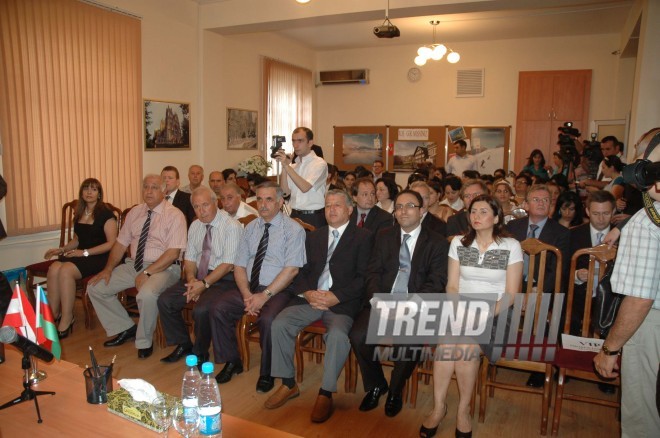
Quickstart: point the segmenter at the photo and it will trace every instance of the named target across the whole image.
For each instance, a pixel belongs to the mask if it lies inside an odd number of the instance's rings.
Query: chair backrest
[[[530,238],[521,242],[521,248],[529,257],[529,264],[527,274],[528,282],[527,280],[526,289],[522,292],[526,295],[525,303],[532,294],[536,294],[536,303],[534,311],[534,334],[536,334],[538,319],[542,314],[541,310],[542,298],[544,290],[545,280],[545,272],[546,264],[549,253],[553,253],[556,258],[556,266],[553,293],[556,294],[561,291],[561,276],[562,256],[560,250],[554,246],[545,243],[535,238]],[[539,272],[536,281],[537,287],[534,287],[534,281],[531,281],[534,277],[535,272]]]
[[[61,230],[59,247],[61,248],[73,238],[74,230],[74,216],[78,201],[79,200],[75,199],[74,200],[64,204],[62,208],[61,225]]]
[[[458,212],[455,210],[450,206],[444,204],[440,204],[437,216],[446,222],[447,222],[448,218],[452,216]]]
[[[301,219],[297,218],[291,218],[300,224],[305,230],[311,232],[316,230],[316,227],[312,225],[302,221]]]
[[[120,229],[123,224],[122,219],[123,221],[122,213],[123,213],[121,209],[117,207],[116,208],[113,204],[107,203],[106,204],[106,205],[113,213],[117,221],[118,226],[118,230]]]
[[[257,202],[258,201],[254,200],[250,202],[249,201],[248,205],[256,209],[258,208],[257,206]]]
[[[252,221],[256,219],[257,217],[256,215],[252,214],[251,214],[244,217],[238,219],[238,220],[244,227]]]
[[[596,269],[598,266],[598,282],[602,279],[606,272],[609,264],[613,263],[616,257],[617,249],[606,244],[602,244],[590,248],[586,248],[576,251],[571,260],[568,282],[569,283],[566,306],[566,319],[564,327],[564,333],[569,333],[570,329],[573,299],[574,299],[575,282],[573,281],[577,267],[577,262],[580,257],[589,256],[588,276],[586,287],[584,313],[582,321],[581,336],[586,337],[596,337],[591,327],[591,317],[592,293],[589,292],[594,290],[594,286]]]

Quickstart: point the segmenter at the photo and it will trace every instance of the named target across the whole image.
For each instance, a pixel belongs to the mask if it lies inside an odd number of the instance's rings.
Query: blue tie
[[[328,249],[328,252],[323,272],[319,278],[318,285],[318,290],[329,290],[330,284],[330,278],[331,278],[329,262],[333,254],[339,239],[339,234],[337,230],[332,230],[333,239]]]
[[[529,275],[527,275],[529,267],[529,256],[526,252],[523,255],[523,263],[524,261],[523,270],[523,277],[526,281],[528,276]],[[530,224],[529,226],[529,230],[527,236],[527,238],[536,238],[536,232],[539,227],[538,225],[534,224]]]

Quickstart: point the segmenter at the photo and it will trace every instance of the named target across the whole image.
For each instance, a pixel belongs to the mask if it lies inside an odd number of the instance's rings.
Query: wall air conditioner
[[[319,83],[322,85],[351,84],[360,84],[364,85],[369,83],[368,69],[358,69],[354,70],[328,71],[319,72]]]

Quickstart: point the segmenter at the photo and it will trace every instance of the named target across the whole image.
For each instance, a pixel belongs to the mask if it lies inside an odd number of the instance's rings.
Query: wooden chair
[[[488,396],[493,397],[495,388],[538,394],[542,396],[541,411],[541,435],[546,435],[552,385],[552,375],[553,367],[550,361],[532,360],[528,357],[518,355],[527,351],[531,352],[534,348],[529,348],[531,343],[535,347],[548,344],[544,337],[545,328],[550,318],[548,310],[542,307],[543,289],[546,263],[549,254],[554,254],[557,267],[554,282],[554,294],[556,299],[561,290],[561,275],[562,257],[561,253],[556,247],[544,243],[537,239],[527,239],[521,243],[522,250],[529,256],[528,279],[534,278],[535,268],[538,264],[538,275],[536,284],[540,286],[535,288],[532,281],[528,281],[523,298],[525,303],[523,307],[525,331],[516,333],[518,341],[515,350],[515,355],[508,352],[494,363],[485,356],[480,368],[480,376],[481,380],[479,422],[484,422],[486,406]],[[496,380],[497,367],[523,371],[545,373],[545,380],[542,388],[534,388]],[[516,314],[513,314],[511,331],[518,329]],[[538,328],[543,332],[537,333]]]
[[[443,204],[439,204],[439,209],[437,214],[435,215],[444,221],[447,222],[448,218],[456,214],[458,212],[448,205]]]
[[[238,220],[243,226],[244,227],[252,221],[258,218],[257,217],[257,216],[253,214],[251,214],[244,217],[238,219]]]
[[[572,377],[598,383],[605,383],[593,372],[593,359],[596,353],[567,350],[560,348],[555,358],[554,365],[559,369],[557,387],[554,404],[554,411],[552,429],[552,435],[556,435],[558,432],[563,400],[572,400],[617,408],[620,408],[621,391],[619,389],[616,400],[611,400],[566,392],[566,377]],[[569,280],[573,279],[577,269],[576,265],[579,257],[589,256],[588,278],[586,285],[586,291],[592,291],[594,287],[596,267],[598,266],[598,280],[602,279],[606,271],[607,265],[613,262],[616,257],[616,249],[604,244],[591,248],[587,248],[577,251],[573,256],[571,260]],[[598,337],[591,326],[591,318],[592,294],[587,292],[585,296],[584,314],[581,332],[582,337]],[[573,281],[569,281],[568,295],[566,306],[566,318],[564,328],[564,333],[570,332],[573,299],[574,299],[575,286]],[[620,388],[621,382],[619,376],[615,379],[607,382]]]
[[[295,350],[296,366],[296,379],[298,383],[302,383],[304,371],[304,353],[307,352],[316,358],[316,362],[320,363],[322,357],[325,353],[325,347],[323,341],[323,335],[328,331],[321,320],[317,320],[300,331],[296,338]],[[351,385],[352,381],[352,373],[358,370],[353,370],[351,356],[353,353],[352,348],[344,364],[344,388],[345,392],[356,392],[356,387]]]
[[[260,339],[257,324],[256,326],[257,316],[249,315],[246,312],[242,317],[237,326],[237,338],[242,361],[245,371],[249,370],[250,360],[249,342],[254,342],[259,343]]]
[[[316,227],[303,221],[299,218],[291,218],[295,221],[301,225],[307,232],[311,232],[316,230]]]

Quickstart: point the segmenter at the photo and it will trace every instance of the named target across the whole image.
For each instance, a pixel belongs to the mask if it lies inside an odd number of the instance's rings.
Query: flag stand
[[[31,367],[28,379],[31,386],[32,385],[37,384],[41,381],[45,380],[47,377],[47,373],[44,371],[38,369],[37,363],[37,359],[31,356]]]

